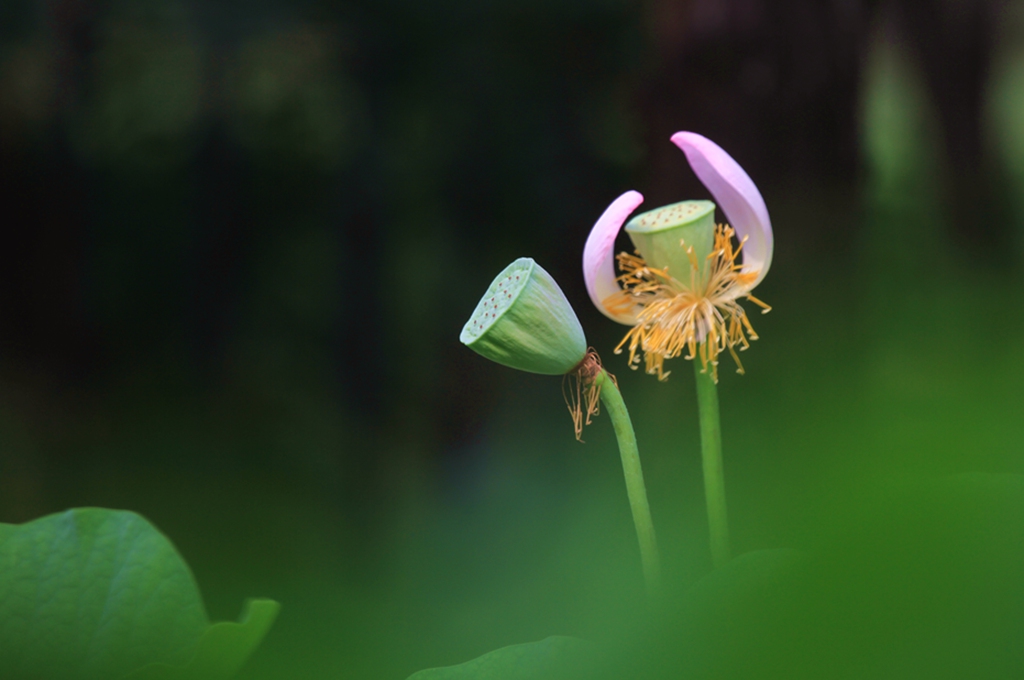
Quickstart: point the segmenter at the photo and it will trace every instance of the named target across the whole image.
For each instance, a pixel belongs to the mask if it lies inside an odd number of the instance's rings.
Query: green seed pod
[[[702,268],[713,247],[715,227],[714,216],[716,204],[705,200],[679,202],[636,215],[626,224],[625,229],[648,266],[659,269],[667,267],[670,276],[685,284],[690,282],[691,261],[686,248],[692,245],[696,262]]]
[[[500,364],[529,372],[560,376],[571,371],[586,357],[587,345],[583,330],[572,308],[554,279],[531,258],[520,258],[508,266],[494,279],[461,332],[460,341],[479,354]]]

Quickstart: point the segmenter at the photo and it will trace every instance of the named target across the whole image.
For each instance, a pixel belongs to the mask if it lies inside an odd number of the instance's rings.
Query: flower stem
[[[617,386],[606,370],[602,369],[594,382],[600,389],[600,397],[612,422],[618,442],[628,497],[638,539],[645,579],[649,596],[653,597],[660,587],[660,562],[655,533],[651,517],[635,434],[628,411]]]
[[[715,569],[723,566],[730,558],[729,536],[721,443],[721,432],[717,388],[710,366],[702,371],[701,361],[694,359],[694,363],[697,390],[704,478],[710,535],[712,558]]]

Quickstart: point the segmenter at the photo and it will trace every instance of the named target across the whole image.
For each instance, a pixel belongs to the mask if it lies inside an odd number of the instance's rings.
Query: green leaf
[[[132,512],[88,508],[70,510],[20,525],[0,524],[0,679],[15,680],[44,678],[48,680],[110,680],[155,663],[173,667],[210,669],[205,678],[229,678],[263,636],[276,614],[276,603],[253,604],[244,623],[210,626],[192,573],[167,538],[142,517]]]
[[[155,660],[182,664],[190,658],[207,623],[201,600],[191,574],[168,540],[144,519],[134,513],[94,509],[76,509],[0,531],[0,677],[93,678],[118,676]]]
[[[590,678],[597,667],[598,649],[594,643],[577,638],[562,636],[551,636],[540,641],[504,647],[459,665],[441,668],[422,670],[409,677],[408,680],[540,680],[546,678],[568,680]]]
[[[124,680],[217,680],[229,678],[235,675],[259,644],[270,628],[280,608],[279,604],[272,600],[251,600],[247,603],[240,622],[223,622],[210,626],[199,641],[198,650],[194,658],[185,666],[177,667],[166,664],[153,664],[128,675]]]

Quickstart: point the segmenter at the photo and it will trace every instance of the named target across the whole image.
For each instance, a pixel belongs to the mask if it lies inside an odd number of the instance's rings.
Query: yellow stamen
[[[636,369],[642,352],[646,372],[664,380],[670,375],[663,368],[665,360],[677,357],[686,352],[685,359],[700,359],[704,373],[711,367],[713,379],[717,382],[718,355],[728,349],[741,373],[745,372],[735,349],[746,350],[758,337],[737,298],[745,297],[768,313],[771,307],[746,292],[757,277],[757,272],[744,272],[737,259],[743,245],[733,248],[734,230],[727,225],[717,225],[714,246],[701,272],[693,247],[681,242],[691,262],[690,280],[687,284],[669,276],[668,270],[648,267],[642,258],[625,253],[616,256],[622,273],[619,279],[624,289],[603,302],[609,310],[631,309],[638,305],[637,322],[615,349],[616,354],[628,346],[630,367]]]

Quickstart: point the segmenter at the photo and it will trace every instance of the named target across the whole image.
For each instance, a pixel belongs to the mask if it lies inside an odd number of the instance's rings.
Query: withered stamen
[[[602,371],[601,359],[593,347],[587,349],[586,355],[575,368],[564,376],[562,386],[563,396],[573,420],[575,434],[577,441],[582,442],[582,433],[584,426],[590,425],[594,416],[599,415],[600,409],[600,395],[601,389],[597,379]],[[609,373],[609,378],[615,383],[615,377]]]

